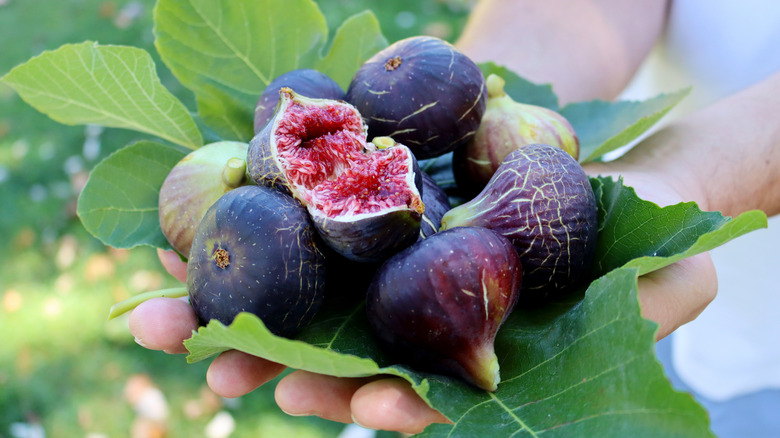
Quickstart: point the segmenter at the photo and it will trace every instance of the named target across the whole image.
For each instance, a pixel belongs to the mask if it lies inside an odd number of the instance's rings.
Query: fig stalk
[[[227,161],[223,169],[222,180],[225,185],[230,188],[236,188],[247,183],[247,178],[246,169],[247,171],[246,159],[234,157]]]

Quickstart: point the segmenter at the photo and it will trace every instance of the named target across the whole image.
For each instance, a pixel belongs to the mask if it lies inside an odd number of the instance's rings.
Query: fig
[[[325,289],[325,256],[320,247],[321,243],[304,207],[292,197],[272,188],[250,185],[227,192],[209,208],[196,232],[187,266],[187,285],[189,298],[201,325],[215,319],[228,326],[239,312],[249,312],[258,316],[273,334],[288,337],[293,336],[310,322],[322,303]]]
[[[486,79],[488,94],[487,107],[475,136],[467,144],[455,151],[453,158],[453,168],[459,186],[467,187],[472,185],[479,189],[483,188],[508,154],[514,150],[530,144],[546,144],[559,147],[569,153],[576,160],[579,156],[579,140],[572,126],[561,114],[544,107],[516,102],[504,92],[505,81],[499,76],[492,74]]]
[[[408,246],[417,240],[425,207],[422,198],[423,190],[421,172],[411,151],[402,144],[391,148],[379,150],[368,155],[364,162],[347,169],[334,180],[323,182],[312,191],[308,209],[317,230],[330,247],[348,259],[363,262],[380,262],[399,250]]]
[[[301,95],[313,98],[344,99],[345,93],[338,83],[327,75],[314,69],[295,69],[280,75],[271,81],[262,93],[256,105],[254,117],[254,130],[255,134],[259,133],[262,129],[272,118],[279,99],[279,90],[283,87],[291,88]]]
[[[518,301],[523,273],[517,253],[508,239],[486,228],[474,227],[460,227],[435,234],[403,250],[390,258],[380,267],[370,285],[366,297],[366,310],[372,331],[385,350],[403,362],[421,370],[458,377],[482,389],[495,391],[500,380],[498,363],[494,349],[495,335]]]
[[[160,188],[158,205],[159,219],[162,232],[175,251],[188,258],[193,237],[200,222],[209,207],[228,191],[251,182],[246,173],[246,158],[248,147],[246,143],[224,141],[206,145],[189,153],[173,167]]]
[[[424,207],[422,199],[422,179],[417,162],[410,149],[388,138],[379,138],[382,147],[366,142],[365,124],[356,109],[346,102],[329,99],[314,99],[299,95],[289,88],[280,90],[280,101],[273,119],[250,143],[248,154],[249,172],[255,182],[289,192],[306,206],[318,232],[332,249],[351,260],[363,262],[379,262],[417,240]]]
[[[518,251],[524,272],[524,295],[528,302],[539,301],[562,294],[583,279],[591,266],[597,238],[597,205],[588,177],[577,161],[565,151],[555,146],[536,144],[523,147],[509,154],[485,187],[477,197],[452,209],[443,216],[441,230],[462,226],[479,226],[491,229],[508,238]]]
[[[356,72],[347,90],[346,100],[355,106],[367,121],[369,137],[388,136],[411,148],[417,159],[421,160],[442,155],[467,142],[475,133],[485,110],[487,97],[484,75],[476,64],[446,41],[434,37],[416,36],[397,41],[369,58]]]
[[[441,220],[445,213],[451,209],[451,205],[448,194],[439,186],[433,178],[426,173],[422,172],[423,191],[422,195],[422,199],[425,209],[422,218],[420,229],[420,238],[425,238],[437,232],[441,224]]]

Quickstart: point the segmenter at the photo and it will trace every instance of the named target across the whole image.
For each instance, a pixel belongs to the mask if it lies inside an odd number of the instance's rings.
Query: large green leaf
[[[624,101],[608,102],[599,100],[573,103],[566,106],[559,111],[570,123],[577,134],[580,141],[580,162],[587,162],[596,160],[608,153],[627,145],[651,128],[656,122],[687,95],[691,89],[687,89],[669,94],[662,94],[650,99],[639,101]]]
[[[614,271],[592,284],[584,295],[540,309],[516,310],[500,331],[496,343],[502,378],[498,391],[493,393],[477,390],[454,379],[415,371],[401,365],[388,363],[367,331],[367,319],[362,305],[323,313],[310,331],[297,340],[278,338],[267,331],[259,319],[249,314],[240,314],[229,327],[213,321],[184,343],[191,352],[190,361],[199,360],[229,348],[234,348],[299,369],[342,377],[361,377],[379,374],[396,375],[408,380],[421,397],[453,421],[454,425],[432,425],[420,436],[451,437],[562,436],[624,436],[631,433],[640,436],[709,436],[706,413],[690,396],[673,391],[654,355],[655,325],[640,318],[636,293],[636,270],[627,268]]]
[[[162,85],[156,73],[153,60],[147,52],[138,48],[117,46],[102,46],[90,41],[78,44],[65,45],[54,51],[48,51],[15,68],[0,80],[17,91],[22,98],[33,107],[57,121],[66,124],[96,124],[109,127],[127,128],[153,135],[190,148],[202,146],[202,138],[194,121],[184,105]]]
[[[620,266],[630,266],[638,268],[640,275],[660,268],[686,257],[708,251],[750,231],[767,227],[767,216],[759,210],[746,212],[733,219],[716,212],[701,211],[695,203],[687,202],[662,208],[655,204],[640,199],[632,188],[623,186],[622,180],[615,181],[611,178],[600,178],[594,182],[595,191],[600,198],[600,228],[594,268],[596,277]]]
[[[332,53],[323,60],[321,54],[327,42],[328,30],[324,17],[316,4],[310,0],[159,0],[155,9],[156,46],[162,58],[177,78],[195,94],[200,114],[209,126],[226,139],[248,141],[253,134],[252,123],[254,108],[260,95],[269,82],[282,73],[299,68],[323,68],[344,86],[346,80],[368,56],[386,45],[375,18],[371,13],[362,14],[344,23],[332,45]]]
[[[710,437],[707,414],[690,396],[673,390],[655,358],[654,350],[656,325],[640,317],[637,296],[636,270],[619,269],[590,284],[581,302],[558,303],[545,309],[521,309],[515,312],[500,331],[495,346],[500,361],[502,381],[494,394],[478,391],[438,378],[429,378],[428,402],[453,421],[454,425],[432,425],[420,437],[548,437]]]
[[[118,248],[129,248],[139,245],[147,245],[170,250],[170,246],[160,229],[158,211],[158,200],[160,187],[173,166],[186,155],[185,151],[178,148],[150,141],[142,141],[130,145],[112,154],[98,164],[92,171],[87,183],[79,197],[77,212],[84,226],[88,231],[107,245]]]
[[[388,44],[380,29],[378,19],[370,12],[365,12],[348,18],[337,31],[330,49],[326,57],[317,64],[316,69],[326,74],[333,79],[346,91],[357,69],[371,56]]]

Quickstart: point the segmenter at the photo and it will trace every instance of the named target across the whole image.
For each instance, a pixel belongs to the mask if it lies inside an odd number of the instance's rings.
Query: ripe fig
[[[520,261],[514,248],[506,238],[486,228],[472,227],[460,227],[435,234],[394,255],[383,264],[372,281],[366,297],[367,315],[373,331],[382,346],[404,362],[421,370],[456,376],[482,389],[494,392],[500,380],[498,363],[494,349],[494,342],[497,331],[509,315],[517,301],[522,275]]]
[[[191,244],[199,223],[209,207],[228,191],[252,182],[246,174],[246,158],[248,147],[246,143],[224,141],[206,145],[188,154],[171,170],[161,186],[159,194],[159,217],[161,229],[166,238],[174,249],[185,257],[189,256]]]
[[[227,326],[239,312],[249,312],[257,315],[271,332],[280,336],[292,336],[309,323],[320,306],[324,297],[325,279],[325,257],[316,233],[304,208],[292,197],[272,188],[260,186],[244,186],[228,192],[218,199],[208,210],[197,230],[187,265],[187,284],[190,300],[201,325],[215,318]]]
[[[422,199],[425,209],[422,218],[420,229],[420,238],[425,238],[437,232],[440,227],[442,218],[445,213],[451,209],[451,204],[447,193],[438,185],[434,179],[424,172],[421,172],[422,176],[423,188]]]
[[[257,183],[275,187],[290,193],[307,207],[317,230],[329,246],[348,259],[364,262],[377,262],[417,240],[424,206],[422,200],[422,180],[416,159],[408,148],[388,138],[380,138],[384,143],[381,148],[366,142],[365,124],[357,110],[346,102],[327,99],[313,99],[301,96],[288,88],[280,90],[280,101],[273,119],[250,143],[248,155],[249,173]]]
[[[257,184],[271,186],[292,194],[306,205],[310,189],[325,181],[334,179],[346,169],[365,156],[367,128],[359,112],[351,105],[345,102],[328,99],[307,98],[286,87],[280,90],[280,100],[273,118],[250,142],[247,158],[249,175]]]
[[[530,144],[545,144],[560,147],[577,160],[579,155],[579,140],[570,123],[559,113],[543,107],[516,102],[504,92],[505,81],[499,76],[491,73],[486,80],[488,93],[487,108],[475,136],[465,145],[456,151],[453,158],[454,173],[460,186],[465,187],[472,185],[481,190],[507,155],[514,150]]]
[[[313,98],[323,98],[343,100],[345,96],[343,89],[331,78],[325,74],[313,69],[297,69],[285,73],[277,77],[270,82],[261,95],[256,105],[254,117],[254,130],[255,134],[259,133],[262,129],[272,118],[279,99],[279,90],[284,87],[291,88],[301,95]]]
[[[374,55],[361,66],[353,78],[347,91],[346,100],[356,106],[367,122],[370,137],[388,136],[411,148],[418,160],[443,155],[469,140],[477,130],[486,106],[486,91],[484,75],[474,62],[445,41],[434,37],[416,36],[398,41]]]
[[[588,176],[573,157],[558,147],[540,144],[525,146],[510,153],[482,191],[477,197],[447,212],[442,219],[442,230],[460,226],[483,226],[508,237],[518,251],[524,270],[524,296],[531,301],[538,301],[546,297],[563,291],[576,284],[589,271],[596,245],[597,229],[597,206]]]

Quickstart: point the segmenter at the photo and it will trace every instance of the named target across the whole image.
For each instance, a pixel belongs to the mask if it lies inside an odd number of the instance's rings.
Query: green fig
[[[570,154],[576,160],[579,156],[579,139],[569,122],[560,114],[547,108],[517,102],[504,92],[505,81],[499,76],[492,74],[487,79],[488,98],[486,110],[476,134],[471,141],[455,152],[453,162],[456,177],[460,186],[480,188],[484,187],[506,157],[513,151],[529,144],[546,144],[558,147]]]
[[[223,141],[206,145],[190,153],[177,163],[164,180],[159,193],[159,218],[161,229],[172,248],[185,257],[189,257],[192,241],[199,223],[210,206],[225,193],[240,186],[252,183],[246,172],[246,160],[248,144],[239,142]]]

